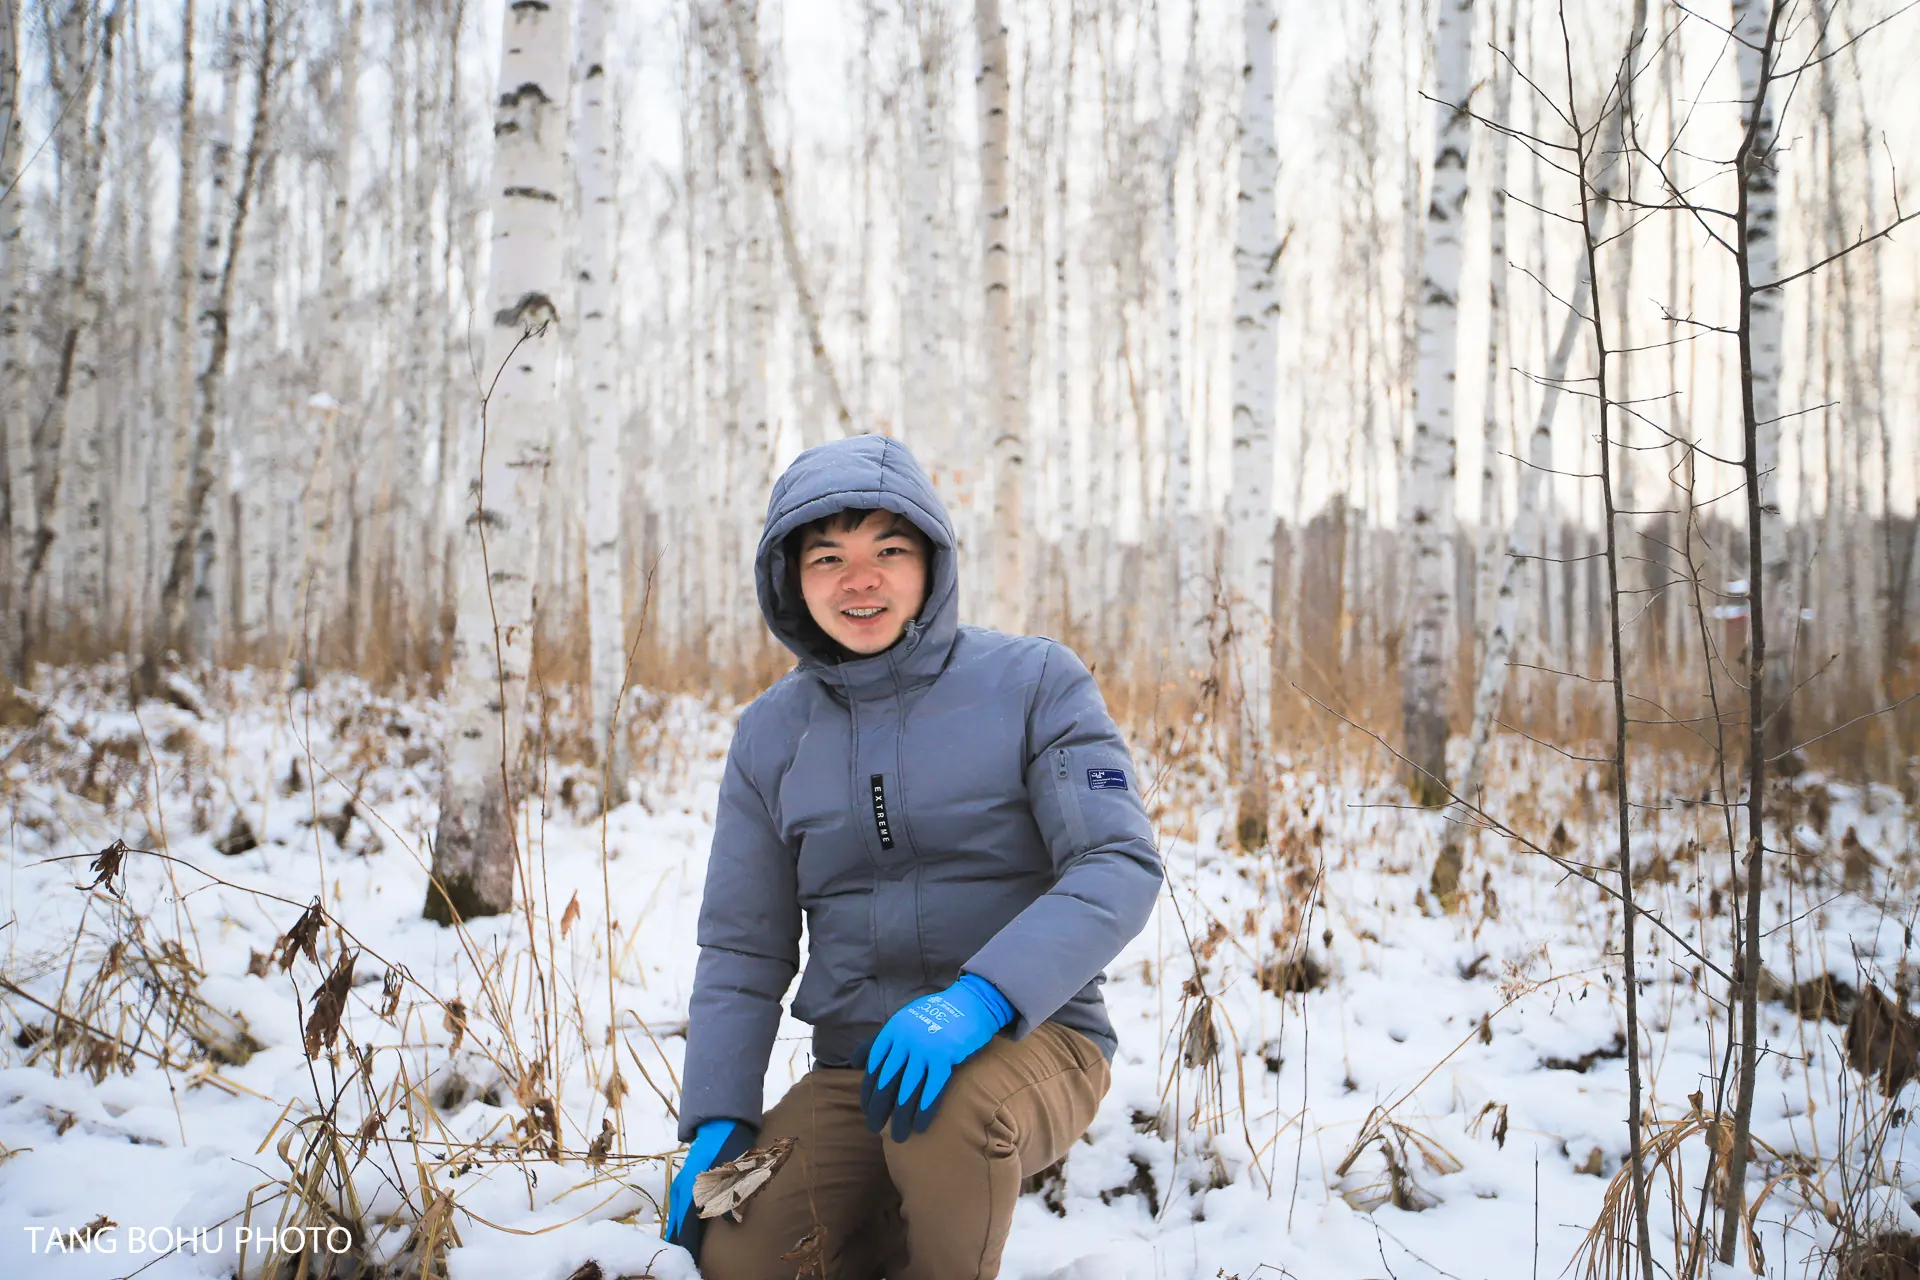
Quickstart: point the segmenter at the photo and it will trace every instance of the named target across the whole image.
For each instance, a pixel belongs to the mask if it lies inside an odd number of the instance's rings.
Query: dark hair
[[[893,527],[906,530],[920,542],[923,553],[932,551],[931,541],[922,530],[907,517],[886,509],[848,507],[798,526],[786,535],[783,546],[790,572],[797,571],[799,558],[810,535],[832,532],[849,532],[861,526],[868,518],[876,513],[892,517]]]

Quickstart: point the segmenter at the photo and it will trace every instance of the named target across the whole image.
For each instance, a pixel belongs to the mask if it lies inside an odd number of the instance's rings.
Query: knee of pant
[[[1013,1127],[999,1109],[956,1107],[950,1111],[942,1107],[925,1133],[914,1133],[905,1143],[894,1143],[890,1136],[886,1141],[889,1168],[896,1171],[915,1166],[934,1169],[951,1168],[958,1162],[1011,1157],[1017,1153],[1018,1139]]]

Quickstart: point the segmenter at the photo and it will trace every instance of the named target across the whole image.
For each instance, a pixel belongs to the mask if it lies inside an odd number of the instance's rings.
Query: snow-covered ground
[[[0,706],[7,825],[0,1081],[0,1276],[220,1276],[261,1267],[265,1236],[304,1225],[411,1275],[437,1237],[456,1280],[564,1280],[592,1259],[604,1275],[693,1276],[690,1259],[658,1238],[703,870],[730,710],[683,699],[647,703],[632,801],[598,821],[590,770],[556,764],[530,820],[529,911],[449,932],[420,919],[440,726],[430,701],[391,701],[341,679],[308,698],[255,673],[210,680],[192,709],[154,703],[131,715],[103,690],[105,674],[68,673],[45,711]],[[1349,756],[1300,759],[1282,776],[1270,855],[1247,858],[1226,848],[1219,765],[1140,754],[1167,857],[1168,887],[1153,921],[1111,968],[1107,994],[1122,1043],[1110,1092],[1085,1143],[1019,1206],[1002,1274],[1011,1277],[1558,1277],[1572,1263],[1625,1159],[1627,1099],[1617,909],[1543,858],[1484,840],[1468,846],[1464,902],[1445,914],[1423,892],[1445,823],[1401,807],[1357,736]],[[1818,1275],[1838,1217],[1920,1231],[1920,1153],[1911,1148],[1912,1085],[1891,1102],[1847,1067],[1841,1025],[1797,1017],[1779,1000],[1761,1007],[1768,1048],[1754,1112],[1765,1275]],[[1821,974],[1912,994],[1915,835],[1896,794],[1805,780],[1782,803],[1783,871],[1767,899],[1767,967],[1788,987]],[[1723,982],[1674,941],[1645,926],[1638,943],[1650,1120],[1687,1125],[1696,1092],[1711,1113],[1726,1035]],[[1648,906],[1723,969],[1727,838],[1698,774],[1666,761],[1633,849]],[[1610,859],[1612,820],[1600,776],[1543,750],[1506,748],[1487,806],[1537,842],[1599,867]],[[1667,1169],[1698,1185],[1711,1130],[1689,1135],[1653,1180],[1655,1255],[1673,1259]],[[348,952],[354,959],[337,1040],[309,1060],[302,1045],[320,987]],[[806,1027],[786,1024],[766,1084],[770,1103],[807,1067]],[[312,950],[278,945],[317,896],[327,917]],[[88,859],[118,838],[139,851],[99,890]],[[88,1028],[61,1036],[44,1005],[62,1008]],[[87,1249],[54,1238],[107,1218]],[[624,1088],[615,1131],[587,1158]],[[546,1159],[550,1114],[564,1159]]]

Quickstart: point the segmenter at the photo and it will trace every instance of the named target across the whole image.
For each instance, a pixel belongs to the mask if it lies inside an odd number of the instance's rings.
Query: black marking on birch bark
[[[511,186],[503,189],[503,196],[510,198],[528,198],[553,203],[558,203],[558,196],[544,189],[526,186]]]
[[[551,99],[536,82],[524,82],[512,90],[502,92],[496,104],[502,108],[515,108],[530,98],[540,104],[551,104]],[[547,6],[540,4],[542,10]]]
[[[501,326],[518,326],[543,327],[548,323],[557,319],[557,310],[548,295],[536,291],[525,293],[513,306],[497,311],[494,320],[495,324]]]

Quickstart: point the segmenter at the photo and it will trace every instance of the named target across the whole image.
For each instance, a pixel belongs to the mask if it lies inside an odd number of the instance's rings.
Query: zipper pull
[[[1066,749],[1060,749],[1056,751],[1057,765],[1057,776],[1061,781],[1068,778],[1068,753]]]

